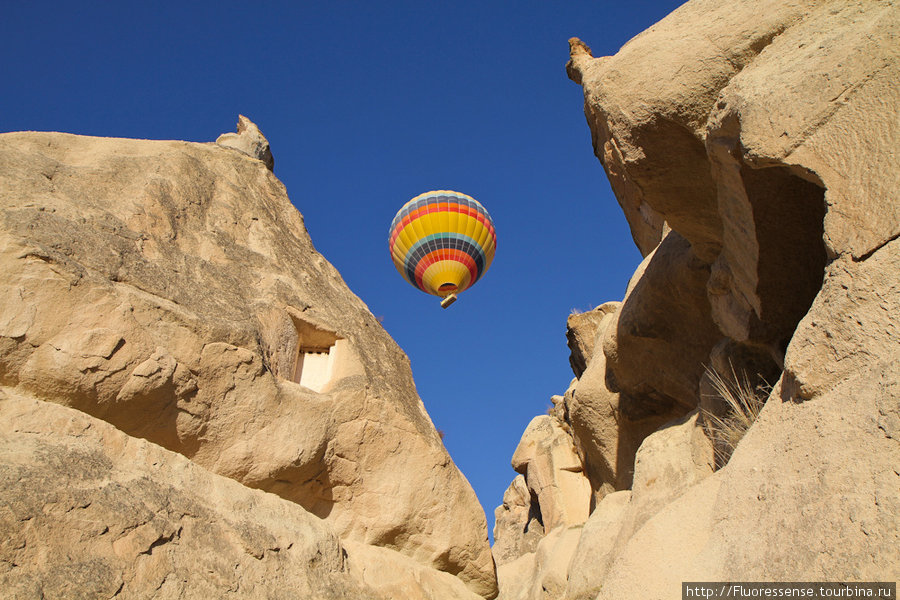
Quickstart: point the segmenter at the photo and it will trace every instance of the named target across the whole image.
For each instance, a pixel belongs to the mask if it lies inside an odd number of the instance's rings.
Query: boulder
[[[237,126],[237,133],[222,133],[215,142],[220,146],[234,149],[244,154],[262,161],[269,170],[273,171],[274,161],[268,141],[255,124],[243,115],[239,115]]]
[[[589,311],[582,313],[572,313],[567,320],[567,329],[566,333],[567,343],[570,350],[570,364],[577,379],[581,377],[593,355],[595,343],[602,328],[602,324],[607,320],[607,316],[615,312],[618,308],[620,303],[616,302],[607,302]]]
[[[523,475],[517,475],[504,494],[502,505],[495,509],[494,544],[491,551],[498,567],[524,555],[535,551],[538,542],[545,534],[539,503],[534,499]]]
[[[632,481],[635,454],[644,438],[670,419],[669,413],[657,414],[635,414],[633,408],[639,404],[628,395],[610,389],[608,381],[611,376],[603,348],[603,341],[613,334],[611,330],[617,321],[618,315],[614,312],[606,315],[597,329],[597,343],[585,370],[567,395],[568,412],[574,441],[594,493],[593,505],[600,501],[604,495],[612,491],[630,489]]]
[[[619,410],[632,420],[661,416],[664,422],[683,415],[697,406],[699,381],[704,371],[704,363],[722,335],[712,318],[706,287],[710,274],[709,265],[696,256],[691,244],[676,231],[671,231],[644,260],[634,274],[613,323],[609,325],[603,338],[603,348],[606,358],[607,384],[611,391],[621,393],[628,403],[620,401]]]
[[[583,527],[568,568],[568,579],[564,598],[568,600],[594,600],[606,576],[608,568],[617,551],[616,545],[622,526],[623,514],[631,498],[631,491],[625,490],[607,494],[598,504]]]
[[[0,136],[0,296],[0,383],[101,418],[127,433],[162,445],[217,473],[288,499],[330,522],[342,538],[397,550],[424,564],[460,577],[477,593],[487,597],[497,593],[484,513],[471,487],[452,462],[415,391],[407,357],[311,243],[301,216],[288,200],[283,186],[261,162],[215,144],[94,138],[54,133],[7,133]]]
[[[590,510],[591,496],[590,484],[584,474],[581,462],[575,450],[571,435],[564,430],[557,420],[548,415],[542,415],[534,418],[526,429],[512,457],[512,468],[524,476],[531,496],[537,500],[544,530],[549,531],[557,527],[581,524],[587,519]]]

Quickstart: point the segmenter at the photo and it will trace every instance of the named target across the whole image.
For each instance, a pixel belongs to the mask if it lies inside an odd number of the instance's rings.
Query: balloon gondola
[[[394,265],[406,281],[422,291],[442,298],[441,305],[445,309],[457,299],[457,295],[474,285],[485,273],[493,260],[497,244],[495,228],[490,216],[482,204],[469,195],[447,190],[435,190],[416,196],[403,205],[394,218],[390,228],[389,247]]]

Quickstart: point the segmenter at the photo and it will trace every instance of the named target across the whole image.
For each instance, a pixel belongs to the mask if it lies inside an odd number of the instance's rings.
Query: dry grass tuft
[[[590,312],[596,308],[592,305],[588,305],[588,309],[582,309],[575,307],[571,309],[569,314],[572,315],[578,315]]]
[[[723,375],[714,370],[707,368],[707,374],[715,392],[714,396],[722,401],[726,408],[725,413],[720,416],[704,409],[703,415],[715,448],[716,469],[721,468],[726,464],[740,441],[759,415],[771,390],[770,386],[760,377],[761,384],[754,386],[744,372],[739,376],[731,365],[731,373]]]

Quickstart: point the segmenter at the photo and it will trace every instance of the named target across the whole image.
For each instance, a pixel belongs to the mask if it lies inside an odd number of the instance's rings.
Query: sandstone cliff
[[[138,581],[167,590],[161,597],[215,597],[241,585],[247,598],[268,580],[300,586],[306,596],[355,597],[358,589],[393,597],[398,584],[423,598],[496,596],[496,582],[484,515],[471,487],[452,462],[415,391],[407,358],[311,242],[300,217],[272,172],[272,153],[256,127],[242,116],[238,134],[222,135],[217,144],[93,138],[57,133],[0,134],[0,380],[5,443],[17,452],[4,455],[2,499],[27,498],[1,517],[11,537],[0,551],[0,585],[21,580],[21,598],[36,597],[45,573],[59,572],[58,589],[94,593],[79,572],[96,568],[109,575],[95,579],[99,594],[127,589],[131,598],[155,595]],[[187,555],[211,553],[208,588],[188,578]],[[61,528],[70,534],[58,542],[44,533]],[[69,569],[66,556],[77,554],[83,560]],[[49,558],[35,566],[35,553]]]
[[[897,580],[900,575],[900,440],[900,239],[900,168],[895,147],[900,139],[900,11],[894,2],[693,0],[626,44],[615,56],[594,58],[585,44],[573,38],[567,74],[584,88],[585,112],[595,148],[644,258],[621,300],[569,318],[569,340],[576,379],[543,420],[554,441],[537,446],[524,469],[517,449],[512,464],[520,473],[497,512],[495,551],[503,599],[621,599],[678,598],[682,581]],[[714,420],[729,413],[715,387],[716,376],[730,373],[757,389],[772,383],[763,411],[727,460]],[[577,475],[592,493],[563,491]],[[560,448],[568,448],[568,460],[559,460]],[[535,436],[530,426],[521,444]]]

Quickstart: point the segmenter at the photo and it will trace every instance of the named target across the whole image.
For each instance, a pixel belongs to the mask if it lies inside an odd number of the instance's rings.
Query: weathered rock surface
[[[610,564],[617,551],[616,543],[622,528],[623,514],[631,498],[631,491],[624,490],[608,494],[600,501],[583,528],[570,563],[567,567],[568,575],[565,597],[575,600],[593,600],[601,587]]]
[[[682,581],[895,580],[900,574],[900,332],[894,315],[900,314],[900,168],[896,148],[900,133],[900,11],[894,1],[802,0],[796,2],[692,0],[627,44],[613,57],[593,58],[585,44],[572,39],[568,75],[584,87],[586,115],[599,156],[645,259],[610,323],[596,323],[595,350],[582,368],[584,342],[573,343],[573,365],[578,379],[565,400],[575,442],[595,491],[596,506],[566,567],[554,568],[554,578],[569,574],[564,598],[621,600],[674,597]],[[715,412],[704,367],[747,374],[753,384],[777,381],[762,412],[724,467],[715,472],[704,424],[696,412],[651,434],[631,433],[641,447],[631,449],[620,425],[624,401],[661,416],[661,397],[686,412],[697,405]],[[501,597],[522,600],[541,597],[541,591],[501,568]],[[630,453],[635,468],[630,492],[605,493],[618,488]],[[536,560],[527,555],[517,561],[536,571]]]
[[[516,560],[498,567],[498,577],[500,581],[500,594],[497,600],[552,600],[562,598],[566,590],[568,571],[582,529],[580,525],[567,527],[561,525],[541,539],[534,553],[526,554]]]
[[[560,598],[583,600],[595,597],[604,584],[622,550],[649,519],[713,473],[712,446],[697,422],[698,413],[694,411],[691,415],[678,421],[672,422],[647,437],[640,446],[634,466],[634,489],[603,494],[586,523],[558,526],[539,538],[534,549],[513,559],[497,560],[501,600],[545,600]],[[495,553],[510,543],[500,535],[510,535],[508,531],[495,529]]]
[[[567,419],[571,387],[565,396],[553,396],[554,407],[549,414],[535,417],[527,427],[512,457],[511,466],[520,474],[513,481],[504,496],[503,504],[496,509],[493,552],[497,566],[500,600],[549,599],[562,597],[567,584],[567,568],[579,539],[582,525],[587,519],[593,502],[591,483],[584,471],[584,463],[576,448],[570,423]]]
[[[298,212],[291,205],[281,184],[261,162],[214,144],[93,138],[54,133],[0,134],[0,354],[0,383],[85,412],[185,456],[215,472],[288,499],[330,522],[342,538],[398,550],[419,562],[460,577],[474,592],[489,597],[497,592],[484,513],[470,486],[452,463],[415,391],[407,358],[331,266],[314,249]]]
[[[607,302],[587,312],[572,314],[568,317],[566,334],[568,346],[570,350],[570,364],[577,379],[581,377],[593,355],[596,343],[607,317],[618,309],[620,303],[614,302]]]
[[[394,551],[385,548],[348,541],[343,544],[349,554],[349,570],[354,579],[359,582],[368,593],[374,594],[387,600],[481,600],[482,596],[474,593],[458,578],[446,573],[422,565]]]
[[[545,533],[539,504],[529,488],[523,475],[517,475],[504,494],[502,505],[497,507],[495,511],[494,543],[492,550],[495,562],[498,567],[536,550],[537,544]]]
[[[260,597],[275,598],[352,598],[366,595],[351,575],[348,558],[333,530],[299,506],[209,472],[185,458],[146,441],[127,436],[109,425],[78,411],[25,397],[0,387],[0,488],[3,492],[0,526],[4,533],[0,548],[0,583],[5,598],[184,598]]]
[[[271,172],[274,168],[274,159],[268,141],[253,122],[243,115],[239,115],[237,126],[237,133],[224,133],[217,138],[216,143],[220,146],[237,150],[247,155],[262,161]]]
[[[635,475],[627,506],[621,515],[617,546],[622,545],[654,515],[689,489],[713,473],[714,467],[713,446],[698,423],[698,412],[694,411],[687,417],[667,424],[647,437],[640,446],[636,454],[634,471]]]
[[[542,415],[534,418],[525,431],[512,457],[512,467],[525,476],[525,481],[531,494],[537,501],[544,530],[548,532],[560,526],[570,526],[582,523],[588,518],[591,495],[589,482],[583,473],[582,464],[575,450],[572,438],[553,416]]]
[[[739,135],[740,150],[730,159],[768,176],[770,167],[779,168],[825,190],[824,241],[829,258],[847,254],[860,261],[900,233],[900,206],[896,201],[898,174],[896,153],[890,152],[900,134],[897,114],[900,109],[900,91],[895,83],[900,72],[900,46],[896,43],[900,21],[895,1],[885,0],[863,3],[835,0],[827,2],[798,2],[792,7],[773,2],[772,17],[784,22],[784,31],[720,91],[714,111],[710,115],[707,146],[722,143],[721,135],[736,121],[738,128],[726,136]],[[779,219],[794,218],[803,208],[803,198],[782,197],[791,206],[776,208]],[[757,205],[752,183],[746,186],[752,204]],[[804,11],[800,20],[793,15],[795,7]],[[754,14],[762,14],[764,6],[753,6]],[[785,226],[785,232],[803,233]],[[752,225],[742,220],[743,228]]]
[[[611,373],[608,369],[604,346],[613,337],[619,314],[615,311],[607,314],[597,329],[597,343],[586,368],[566,398],[573,437],[594,494],[594,505],[609,492],[631,488],[635,454],[642,440],[671,418],[671,408],[660,413],[633,410],[641,405],[636,399],[627,394],[611,390],[608,383]],[[621,311],[621,303],[615,303],[615,308]]]
[[[827,392],[847,379],[856,377],[877,362],[898,357],[900,341],[900,272],[900,240],[894,240],[881,248],[863,262],[857,262],[847,255],[832,262],[826,271],[825,284],[795,333],[785,358],[785,380],[790,392],[805,400]]]
[[[493,553],[497,565],[501,599],[536,598],[559,598],[565,590],[567,567],[580,534],[581,525],[587,520],[592,502],[591,484],[586,476],[565,416],[566,400],[560,396],[554,396],[554,408],[549,415],[536,416],[527,427],[512,457],[512,467],[519,472],[504,495],[503,504],[496,509]]]
[[[664,598],[683,580],[779,581],[802,574],[805,580],[895,581],[900,572],[900,532],[896,517],[900,508],[900,475],[897,471],[900,443],[881,427],[896,429],[900,391],[900,359],[877,363],[827,393],[805,402],[782,397],[779,388],[726,466],[656,514],[629,541],[610,568],[599,598]],[[657,566],[654,575],[637,584],[634,575],[645,572],[648,562]]]
[[[593,311],[579,323],[570,317],[570,339],[577,339],[580,326],[582,338],[593,337],[592,353],[583,371],[574,368],[588,346],[586,342],[571,343],[573,369],[578,379],[568,404],[573,435],[597,501],[608,491],[627,489],[631,487],[635,453],[645,437],[670,420],[681,417],[697,406],[700,384],[710,352],[722,338],[722,334],[712,319],[706,286],[710,273],[708,265],[696,257],[687,241],[675,231],[669,231],[656,249],[647,255],[632,278],[622,302],[603,304],[604,311]]]
[[[588,47],[573,39],[569,75],[585,89],[585,110],[592,133],[595,151],[607,172],[614,191],[634,231],[646,230],[655,220],[638,221],[633,215],[657,214],[689,241],[698,257],[712,263],[721,248],[721,231],[716,184],[711,175],[705,144],[707,121],[722,88],[790,25],[803,19],[815,0],[786,3],[775,0],[756,2],[741,0],[725,4],[711,0],[696,0],[686,3],[661,22],[629,41],[614,57],[591,58]],[[645,255],[654,247],[638,244]]]
[[[576,548],[570,551],[570,562],[562,572],[568,574],[565,597],[580,600],[594,598],[603,586],[615,559],[622,549],[650,518],[713,473],[713,449],[703,430],[697,423],[698,412],[694,411],[690,416],[667,424],[647,437],[639,447],[634,464],[634,480],[631,491],[617,491],[603,496],[582,529]]]
[[[690,244],[675,231],[671,231],[644,260],[632,278],[614,324],[610,325],[602,344],[607,362],[608,377],[616,391],[626,394],[630,402],[619,407],[632,420],[658,415],[668,420],[684,414],[696,406],[697,391],[705,360],[722,335],[713,321],[705,285],[709,277],[709,266],[695,256]]]
[[[331,599],[366,598],[390,600],[401,597],[428,600],[472,600],[480,598],[455,577],[422,565],[394,551],[353,542],[341,542],[332,527],[295,504],[214,474],[179,455],[144,440],[128,436],[107,423],[69,408],[27,397],[0,386],[0,485],[5,497],[0,520],[5,539],[0,545],[0,581],[5,599],[102,597],[149,598],[302,598]]]

